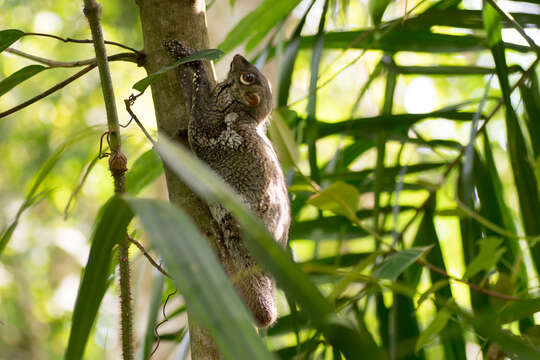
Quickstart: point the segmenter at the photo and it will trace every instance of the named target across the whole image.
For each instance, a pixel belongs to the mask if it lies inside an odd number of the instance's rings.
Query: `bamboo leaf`
[[[401,273],[402,273],[412,264],[432,247],[426,247],[412,248],[393,253],[374,269],[372,276],[382,279],[388,279],[395,281]]]
[[[535,215],[540,213],[540,201],[538,187],[536,178],[530,162],[523,160],[529,158],[524,136],[516,114],[512,106],[509,81],[504,49],[500,42],[492,47],[492,54],[495,61],[497,73],[505,105],[505,117],[508,147],[508,154],[509,156],[519,201],[521,215],[526,235],[540,235],[540,223]],[[531,248],[532,257],[536,268],[540,270],[540,246],[537,245]]]
[[[483,18],[484,27],[486,31],[487,35],[488,45],[491,47],[502,41],[501,27],[501,23],[499,15],[495,9],[488,3],[485,3],[482,14]]]
[[[24,81],[48,68],[41,65],[29,65],[17,71],[1,81],[0,82],[0,97],[6,93]]]
[[[293,167],[297,167],[299,156],[297,148],[292,131],[288,126],[284,118],[289,118],[291,117],[296,118],[296,112],[283,108],[273,110],[272,119],[270,122],[269,131],[270,137],[277,153],[279,159],[283,167],[286,169]]]
[[[528,132],[531,142],[535,159],[540,158],[540,127],[537,119],[540,119],[540,90],[536,73],[529,76],[529,81],[520,85],[520,89],[521,97],[525,106],[525,120],[528,130]]]
[[[216,256],[208,246],[208,242],[196,227],[192,220],[182,211],[168,203],[147,199],[128,198],[126,201],[141,221],[148,235],[164,260],[174,283],[185,298],[191,314],[198,323],[209,331],[225,358],[232,359],[269,359],[273,358],[257,336],[251,324],[252,320],[222,268]]]
[[[71,329],[67,348],[64,356],[65,360],[73,360],[82,359],[87,341],[101,302],[108,286],[108,280],[111,270],[113,247],[125,234],[127,226],[131,220],[133,215],[130,209],[121,198],[115,196],[110,199],[100,210],[93,227],[93,231],[90,238],[91,247],[87,263],[80,283],[71,323]]]
[[[420,334],[416,343],[415,348],[415,352],[419,352],[422,348],[433,340],[446,326],[451,317],[448,309],[444,308],[437,312],[436,316],[428,326]]]
[[[343,215],[350,219],[355,219],[359,204],[359,192],[355,187],[341,181],[336,181],[327,188],[312,196],[307,203],[317,207],[322,210],[329,210],[337,214]]]
[[[12,44],[26,34],[23,31],[15,29],[7,29],[9,30],[4,30],[0,31],[0,52],[4,51],[7,48]]]
[[[309,95],[306,110],[307,115],[306,126],[308,130],[304,136],[308,146],[308,158],[310,169],[310,175],[314,182],[318,183],[320,179],[317,157],[316,140],[318,136],[317,133],[316,109],[317,95],[317,84],[319,76],[319,69],[322,57],[324,41],[325,24],[330,0],[325,0],[322,12],[320,18],[317,32],[312,50],[312,53],[310,65],[310,80],[308,92]]]
[[[540,311],[540,297],[535,299],[530,299],[518,302],[511,302],[505,305],[501,311],[497,313],[496,320],[499,325],[505,324],[525,318],[531,316]]]
[[[465,311],[453,305],[454,310],[467,322],[472,325],[477,332],[481,335],[500,346],[511,358],[515,358],[527,360],[536,360],[538,357],[538,349],[534,347],[523,338],[515,335],[506,330],[501,329],[499,326],[493,326],[496,321],[495,317],[492,313],[481,317],[471,315]]]
[[[475,258],[467,265],[467,269],[465,273],[465,278],[470,278],[482,271],[488,271],[498,263],[506,250],[501,247],[502,243],[502,239],[495,237],[487,237],[478,241],[479,246],[479,250]]]
[[[391,0],[370,0],[369,3],[368,7],[370,15],[374,24],[376,25],[380,23],[384,13],[389,4],[390,4]]]
[[[126,175],[126,185],[127,193],[135,195],[158,178],[163,172],[163,167],[160,159],[153,150],[148,150],[136,159]]]
[[[295,30],[290,41],[285,50],[279,71],[278,91],[277,102],[278,106],[282,107],[287,105],[294,66],[297,56],[301,38],[301,33],[308,15],[315,1],[312,1],[310,5],[306,10]]]
[[[450,110],[440,110],[435,112],[416,114],[400,114],[384,115],[354,119],[346,121],[331,123],[322,121],[318,121],[317,125],[318,131],[318,135],[320,138],[331,135],[341,133],[348,135],[363,137],[368,132],[376,132],[385,130],[395,132],[402,132],[406,130],[412,125],[421,120],[431,118],[442,118],[459,121],[470,121],[475,117],[475,112],[470,112]]]
[[[293,9],[297,6],[300,0],[283,0],[277,2],[273,0],[264,0],[257,8],[243,18],[228,34],[224,41],[217,47],[226,53],[232,50],[245,41],[248,40],[247,50],[249,51],[253,49],[276,24],[291,13]]]
[[[133,89],[137,90],[142,93],[146,90],[146,88],[150,85],[156,80],[162,76],[167,72],[177,67],[182,64],[194,61],[201,60],[214,60],[218,58],[223,55],[222,51],[218,49],[205,49],[196,52],[193,54],[176,61],[176,62],[171,65],[167,66],[148,76],[140,80],[133,85]]]

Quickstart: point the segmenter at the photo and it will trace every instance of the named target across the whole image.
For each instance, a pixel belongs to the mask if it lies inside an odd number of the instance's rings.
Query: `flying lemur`
[[[213,87],[202,61],[195,61],[179,67],[178,72],[190,113],[188,128],[188,138],[191,149],[237,192],[248,208],[259,217],[277,242],[283,246],[287,244],[290,221],[290,205],[285,180],[276,153],[266,135],[266,122],[272,107],[272,95],[269,80],[241,55],[235,55],[226,79]],[[273,293],[273,280],[270,275],[262,271],[249,253],[243,241],[243,232],[228,210],[216,203],[210,205],[210,211],[220,230],[220,235],[217,245],[220,258],[241,296],[261,328],[269,326],[276,320],[277,314]],[[174,40],[166,40],[164,45],[173,57],[179,59],[190,55],[195,51]]]

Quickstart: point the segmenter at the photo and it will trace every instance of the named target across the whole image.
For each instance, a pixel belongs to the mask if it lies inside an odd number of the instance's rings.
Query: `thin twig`
[[[0,113],[0,118],[5,117],[22,109],[34,103],[64,87],[70,83],[84,75],[91,70],[96,67],[95,63],[88,66],[61,82],[57,84],[40,94],[12,108]]]
[[[84,75],[98,65],[95,62],[89,65],[78,72],[40,94],[12,108],[0,113],[0,118],[2,118],[12,114],[40,100],[62,88]],[[110,56],[107,60],[111,61],[124,60],[129,57],[132,57],[132,55],[127,53],[121,53]]]
[[[146,250],[142,244],[141,244],[130,236],[128,235],[127,237],[129,241],[135,245],[147,259],[150,263],[153,266],[159,271],[166,276],[170,278],[170,275],[158,264]]]
[[[127,111],[131,117],[131,119],[135,121],[141,130],[148,139],[153,145],[157,142],[153,139],[139,120],[132,110],[131,107],[138,96],[139,96],[143,93],[140,94],[136,96],[131,94],[129,98],[124,100],[125,106]]]
[[[59,67],[79,67],[91,64],[96,63],[96,58],[75,61],[69,62],[62,62],[40,57],[30,54],[24,52],[17,49],[11,48],[7,48],[5,51],[12,54],[31,60],[35,61],[42,64],[47,65],[52,68]],[[139,55],[131,53],[121,53],[109,57],[109,61],[120,60],[128,61],[130,62],[139,63]],[[118,55],[122,55],[122,58],[119,58]]]
[[[436,272],[448,278],[465,284],[475,291],[483,293],[490,296],[504,300],[515,301],[523,301],[526,299],[519,298],[509,295],[490,290],[477,285],[466,280],[455,277],[449,274],[445,271],[438,267],[420,258],[416,260],[417,263],[424,266],[434,272]]]
[[[73,200],[74,200],[77,195],[82,188],[88,176],[95,165],[100,158],[99,154],[98,156],[94,157],[87,167],[81,179],[71,194],[69,199],[65,207],[64,212],[64,220],[67,220],[68,216],[69,209]]]
[[[146,360],[148,360],[152,358],[152,357],[159,347],[160,343],[160,336],[158,332],[159,327],[163,324],[168,321],[168,318],[165,312],[165,309],[168,302],[171,296],[173,296],[177,291],[175,290],[171,293],[169,293],[166,299],[162,308],[162,311],[164,319],[154,327],[154,333],[156,337],[156,344],[154,348],[147,358]]]
[[[37,36],[53,38],[60,41],[64,42],[81,43],[88,43],[92,44],[94,41],[90,39],[82,39],[64,38],[56,35],[50,34],[31,32],[27,32],[23,35],[28,36]],[[138,54],[142,52],[123,44],[117,42],[104,40],[105,44],[117,46],[131,51]]]

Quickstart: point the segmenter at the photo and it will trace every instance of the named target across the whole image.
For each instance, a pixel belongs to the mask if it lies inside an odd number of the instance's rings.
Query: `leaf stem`
[[[92,35],[96,57],[107,116],[108,128],[108,140],[111,153],[109,159],[109,169],[114,179],[115,193],[120,194],[125,193],[125,176],[127,160],[121,150],[120,130],[111,76],[106,53],[104,38],[100,21],[101,7],[96,0],[84,0],[84,7],[83,11],[88,20]],[[127,234],[118,240],[119,260],[120,301],[121,313],[121,337],[123,360],[134,360],[133,339],[133,323],[132,302],[130,285],[129,242]]]

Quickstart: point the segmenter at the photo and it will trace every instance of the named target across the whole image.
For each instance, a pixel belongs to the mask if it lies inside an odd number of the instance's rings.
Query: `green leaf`
[[[512,107],[510,87],[504,49],[500,43],[492,47],[492,54],[495,61],[497,73],[505,106],[505,111],[506,137],[508,145],[508,154],[510,158],[514,180],[519,200],[520,211],[524,228],[527,235],[540,235],[540,223],[536,215],[540,213],[540,196],[535,175],[531,163],[529,153],[527,149],[526,141],[519,123],[517,115]],[[540,269],[540,246],[537,245],[531,248],[531,252],[533,261],[537,270]]]
[[[209,246],[208,241],[199,231],[189,216],[171,204],[155,200],[128,198],[127,202],[139,218],[152,242],[164,260],[174,283],[181,292],[195,321],[209,331],[225,358],[232,359],[269,359],[273,358],[255,332],[251,324],[252,320],[226,275],[216,256]]]
[[[163,172],[163,166],[161,160],[153,150],[148,150],[136,159],[126,175],[126,185],[127,193],[135,195],[158,178]]]
[[[317,157],[316,140],[318,138],[317,131],[316,111],[317,93],[317,84],[319,77],[319,71],[323,50],[326,18],[330,0],[325,0],[319,22],[318,29],[313,46],[310,65],[310,80],[308,92],[308,103],[306,109],[307,116],[306,125],[308,130],[304,136],[308,146],[308,158],[310,169],[310,175],[314,182],[319,183],[320,179]]]
[[[7,29],[9,30],[4,30],[0,31],[0,52],[4,51],[7,48],[12,44],[25,35],[25,32],[15,29]]]
[[[525,121],[528,129],[528,133],[531,140],[531,143],[534,155],[537,160],[540,156],[540,127],[537,120],[540,118],[540,87],[539,87],[537,74],[534,73],[529,77],[528,81],[523,82],[519,87],[525,110]]]
[[[442,279],[434,283],[433,283],[431,287],[421,295],[417,302],[417,307],[419,307],[423,302],[429,298],[429,296],[437,292],[444,287],[448,286],[450,281]]]
[[[429,113],[409,114],[388,114],[377,116],[354,119],[345,121],[332,123],[323,121],[318,121],[317,125],[319,138],[340,133],[353,136],[365,137],[367,132],[389,131],[398,132],[407,130],[411,126],[421,120],[431,118],[442,118],[459,121],[471,121],[474,117],[476,113],[463,111],[447,110],[442,110],[434,111]]]
[[[376,25],[380,23],[384,13],[386,9],[392,0],[370,0],[369,3],[368,7],[370,15],[374,24]]]
[[[280,161],[284,169],[287,169],[292,167],[296,167],[299,159],[299,156],[296,143],[295,144],[294,136],[285,119],[291,117],[296,118],[296,112],[284,108],[273,110],[269,128],[269,134]]]
[[[132,212],[121,198],[115,196],[110,199],[100,210],[93,227],[93,231],[90,239],[91,247],[86,267],[80,283],[71,323],[71,329],[67,348],[64,356],[65,360],[73,360],[82,359],[87,341],[101,302],[109,284],[108,280],[111,270],[111,263],[114,246],[122,237],[126,236],[126,228],[133,216]]]
[[[432,247],[428,246],[426,247],[422,247],[412,248],[393,253],[389,256],[378,266],[373,270],[372,276],[382,279],[388,279],[395,281],[400,274],[402,273],[412,264],[427,251]]]
[[[513,334],[507,330],[502,329],[496,325],[496,320],[497,314],[488,313],[487,315],[481,317],[474,315],[472,315],[456,306],[452,306],[455,312],[459,314],[464,320],[473,326],[475,331],[480,335],[495,343],[503,349],[508,354],[510,358],[514,358],[528,360],[534,360],[538,359],[539,351],[524,338]]]
[[[488,44],[491,47],[502,41],[501,24],[499,15],[495,9],[489,4],[485,2],[482,14],[483,16],[484,27],[486,31],[487,36]]]
[[[278,90],[277,103],[279,107],[283,107],[287,105],[290,90],[292,75],[293,75],[294,65],[296,61],[301,38],[301,33],[308,15],[315,2],[313,0],[310,5],[306,10],[303,16],[297,26],[284,52],[283,58],[279,67],[279,73]]]
[[[434,339],[446,326],[451,317],[448,309],[444,308],[437,312],[435,317],[425,330],[422,331],[417,340],[415,348],[415,352],[420,351],[423,347]]]
[[[199,196],[208,201],[219,201],[231,212],[247,235],[244,239],[251,254],[258,262],[274,276],[277,282],[294,300],[298,302],[310,319],[324,334],[329,343],[333,344],[348,357],[353,358],[357,357],[358,343],[363,344],[366,340],[359,337],[357,333],[349,327],[335,323],[332,308],[317,288],[274,240],[262,223],[247,210],[239,198],[230,187],[223,182],[209,167],[198,159],[189,151],[162,138],[156,146],[156,151],[175,174],[190,186]],[[378,348],[371,346],[363,349],[364,353],[373,358],[385,358]]]
[[[528,299],[523,301],[515,302],[510,302],[506,304],[500,312],[498,312],[496,316],[497,324],[501,325],[505,324],[525,318],[531,316],[540,311],[540,297],[535,299]]]
[[[40,65],[29,65],[17,71],[1,81],[0,82],[0,97],[22,82],[48,68],[44,66]]]
[[[293,9],[297,6],[300,0],[283,0],[279,1],[269,0],[264,0],[258,7],[243,18],[228,34],[224,41],[217,47],[226,53],[232,50],[245,41],[249,39],[246,49],[249,51],[253,49],[276,24],[291,13]]]
[[[492,269],[499,261],[506,250],[506,249],[501,247],[503,242],[502,239],[495,237],[487,237],[478,241],[479,247],[480,248],[476,256],[467,266],[465,274],[465,278],[471,278],[483,270],[488,271]]]
[[[359,198],[360,196],[358,190],[353,186],[341,181],[336,181],[328,187],[308,199],[307,203],[317,207],[318,208],[324,210],[329,210],[337,214],[343,215],[350,219],[354,219],[359,206]]]
[[[223,55],[222,51],[218,49],[205,49],[196,52],[189,56],[183,58],[177,61],[171,65],[167,66],[148,76],[140,80],[133,85],[133,89],[137,90],[143,93],[149,85],[162,76],[167,72],[177,67],[182,64],[194,61],[201,60],[214,60],[218,58]]]

